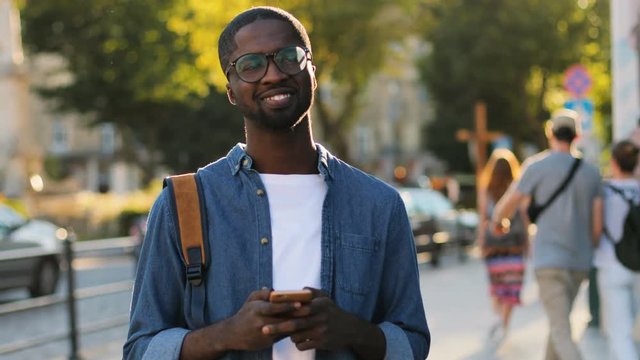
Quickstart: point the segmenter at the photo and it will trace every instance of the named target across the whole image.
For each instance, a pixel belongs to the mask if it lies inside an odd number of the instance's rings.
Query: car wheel
[[[440,263],[441,248],[438,243],[436,247],[432,252],[431,250],[431,256],[430,263],[433,268],[439,267]]]
[[[33,276],[32,284],[29,290],[32,297],[54,294],[59,276],[59,267],[56,261],[52,259],[44,259],[39,264]]]

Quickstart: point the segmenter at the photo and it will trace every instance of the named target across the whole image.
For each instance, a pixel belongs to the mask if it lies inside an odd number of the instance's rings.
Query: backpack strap
[[[633,199],[627,198],[623,190],[607,182],[605,186],[610,189],[621,197],[628,203],[629,208],[630,210],[633,205],[634,207]],[[605,224],[603,224],[603,232],[605,236],[611,243],[615,245],[615,243],[616,243],[611,234],[607,228]]]
[[[200,196],[200,188],[198,178],[195,173],[188,173],[179,175],[170,176],[164,179],[164,184],[173,196],[174,207],[177,219],[178,233],[185,268],[186,278],[190,285],[191,293],[191,305],[186,310],[191,312],[191,317],[193,321],[193,327],[198,328],[205,326],[204,315],[206,300],[205,286],[203,286],[205,268],[207,264],[205,239],[207,233],[206,220],[203,216],[205,207]]]
[[[541,206],[540,213],[550,205],[557,198],[559,194],[563,192],[574,176],[582,160],[582,159],[576,157],[568,174],[566,176],[563,181],[557,189],[554,192],[548,200]]]
[[[607,183],[606,186],[607,187],[622,197],[629,205],[629,206],[633,206],[633,199],[629,198],[626,197],[624,191],[621,189],[609,183]]]

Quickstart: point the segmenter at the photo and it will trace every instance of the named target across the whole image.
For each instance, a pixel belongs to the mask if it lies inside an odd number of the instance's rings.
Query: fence
[[[80,289],[76,289],[75,272],[73,264],[77,255],[97,257],[131,253],[137,244],[134,238],[126,237],[88,241],[75,242],[74,234],[70,234],[64,241],[63,266],[67,268],[66,275],[67,284],[64,295],[56,294],[35,298],[28,301],[5,305],[0,311],[0,316],[22,312],[26,312],[65,303],[69,327],[67,331],[42,335],[5,344],[0,344],[0,356],[25,350],[30,348],[68,339],[69,343],[69,360],[79,359],[78,350],[79,345],[78,338],[79,331],[83,334],[97,332],[127,324],[129,316],[125,315],[115,317],[78,328],[76,302],[80,300],[99,297],[122,292],[130,292],[133,284],[132,280],[122,281]]]

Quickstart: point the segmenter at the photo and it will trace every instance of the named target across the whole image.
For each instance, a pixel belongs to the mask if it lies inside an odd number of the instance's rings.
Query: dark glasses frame
[[[225,75],[229,80],[229,73],[232,67],[236,70],[236,73],[241,80],[248,83],[256,83],[263,79],[268,71],[270,63],[270,58],[278,69],[278,70],[285,74],[292,76],[300,73],[307,67],[307,63],[311,60],[311,54],[310,50],[305,47],[294,45],[281,48],[271,53],[247,53],[240,56],[230,63],[225,70]],[[249,81],[243,79],[241,75],[236,66],[239,60],[246,56],[252,56],[263,56],[266,60],[266,64],[264,72],[257,80]],[[282,51],[290,48],[295,48],[303,50],[305,55],[304,62],[305,62],[303,67],[294,73],[289,73],[280,68],[280,64],[279,66],[275,59],[277,55]]]

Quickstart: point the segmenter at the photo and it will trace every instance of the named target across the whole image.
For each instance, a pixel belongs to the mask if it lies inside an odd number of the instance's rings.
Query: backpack
[[[613,244],[616,256],[619,262],[628,269],[634,271],[640,271],[640,204],[634,203],[633,199],[627,198],[622,190],[607,183],[608,187],[624,199],[627,203],[629,208],[624,220],[622,236],[618,241],[615,241],[606,227],[603,228],[605,236]]]
[[[204,277],[207,264],[207,250],[208,246],[207,235],[207,220],[205,208],[202,197],[200,195],[202,186],[197,175],[194,172],[166,177],[163,182],[163,187],[167,188],[177,220],[178,236],[181,247],[182,260],[185,266],[186,279],[189,283],[189,289],[191,293],[191,306],[185,306],[185,310],[190,312],[192,322],[188,321],[191,328],[199,328],[205,326],[204,315],[206,300],[205,294]]]

